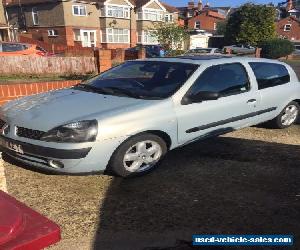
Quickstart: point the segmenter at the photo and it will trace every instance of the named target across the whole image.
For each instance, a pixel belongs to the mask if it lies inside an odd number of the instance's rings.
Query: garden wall
[[[21,97],[29,95],[32,95],[57,89],[59,89],[69,87],[74,85],[80,82],[80,80],[74,80],[72,81],[56,81],[52,82],[32,83],[8,84],[4,85],[0,85],[0,106],[7,102],[8,101]]]

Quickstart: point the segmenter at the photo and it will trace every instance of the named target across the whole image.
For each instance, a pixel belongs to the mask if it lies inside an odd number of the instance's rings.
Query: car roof
[[[268,59],[251,57],[228,56],[226,55],[198,55],[186,56],[182,55],[184,56],[171,57],[157,58],[153,58],[141,59],[144,61],[155,61],[168,62],[172,62],[196,64],[204,64],[208,63],[211,64],[215,63],[220,64],[224,63],[245,62],[243,63],[252,62],[263,62],[285,64],[285,63],[281,62],[277,60]]]

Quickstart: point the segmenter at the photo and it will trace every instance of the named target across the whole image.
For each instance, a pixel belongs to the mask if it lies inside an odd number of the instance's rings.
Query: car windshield
[[[128,61],[82,83],[74,87],[85,91],[90,91],[102,94],[125,96],[143,99],[163,99],[169,97],[177,91],[195,71],[200,65],[195,64],[155,61]]]

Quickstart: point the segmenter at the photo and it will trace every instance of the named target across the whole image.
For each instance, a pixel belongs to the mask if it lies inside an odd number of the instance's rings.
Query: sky
[[[214,7],[215,6],[227,6],[236,7],[247,2],[250,2],[249,0],[202,0],[203,4],[206,4],[207,2],[208,1],[210,5],[210,6]],[[174,6],[178,6],[182,7],[183,6],[187,6],[187,2],[193,0],[162,0],[162,1]],[[276,6],[278,2],[282,2],[285,0],[252,0],[251,2],[256,3],[259,4],[263,4],[273,2]],[[195,3],[199,1],[197,0],[195,0]]]

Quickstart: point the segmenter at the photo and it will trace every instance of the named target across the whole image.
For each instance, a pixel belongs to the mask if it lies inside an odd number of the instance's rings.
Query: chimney
[[[210,3],[208,2],[207,2],[204,7],[205,8],[209,8],[210,7]]]
[[[288,11],[292,9],[293,9],[293,0],[288,0],[286,8],[287,12]]]
[[[202,0],[199,0],[198,3],[198,11],[202,11],[203,7],[202,2]]]
[[[194,9],[195,5],[194,7],[194,1],[190,1],[189,3],[188,1],[188,8],[189,10]]]

